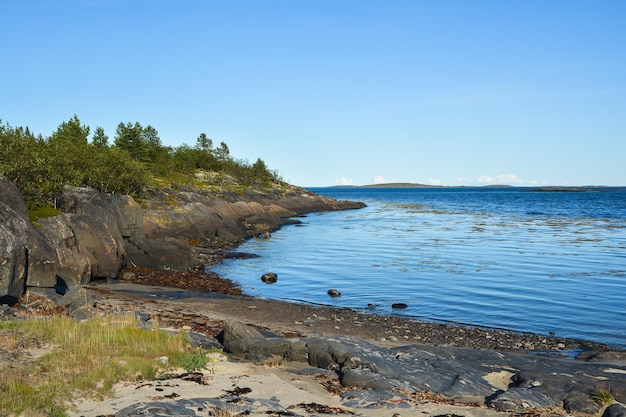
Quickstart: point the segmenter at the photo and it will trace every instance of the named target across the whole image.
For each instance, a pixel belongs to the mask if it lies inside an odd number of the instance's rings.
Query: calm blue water
[[[588,192],[534,192],[523,189],[415,189],[319,188],[312,191],[335,198],[366,202],[369,207],[358,210],[312,214],[302,219],[302,225],[286,227],[274,233],[270,240],[252,240],[242,245],[238,250],[258,254],[260,258],[228,261],[211,269],[240,283],[246,293],[256,296],[366,310],[369,303],[377,305],[376,313],[406,315],[421,319],[485,326],[589,340],[626,348],[626,191]],[[278,282],[269,286],[261,282],[260,277],[265,272],[277,272]],[[330,298],[326,293],[332,287],[342,292],[340,298]],[[406,310],[391,310],[391,303],[408,303]]]

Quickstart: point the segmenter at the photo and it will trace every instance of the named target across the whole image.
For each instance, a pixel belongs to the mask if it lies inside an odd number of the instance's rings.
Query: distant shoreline
[[[310,188],[328,188],[341,189],[364,188],[417,188],[440,189],[515,189],[538,192],[588,192],[626,190],[626,186],[515,186],[502,184],[478,186],[456,186],[430,185],[418,183],[385,183],[381,184],[357,185],[341,185],[321,187],[307,187]]]

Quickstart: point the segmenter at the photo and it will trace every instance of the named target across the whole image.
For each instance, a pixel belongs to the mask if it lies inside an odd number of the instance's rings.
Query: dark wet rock
[[[602,416],[603,417],[626,417],[626,407],[621,404],[613,404],[606,408]]]
[[[390,306],[394,309],[404,309],[408,308],[408,305],[404,303],[395,303]]]
[[[384,348],[357,337],[312,337],[289,339],[274,337],[267,338],[248,326],[232,323],[228,325],[236,331],[228,331],[230,342],[227,346],[233,354],[248,357],[255,355],[276,355],[288,360],[307,360],[310,365],[336,372],[342,384],[371,390],[413,392],[431,392],[468,403],[486,403],[497,410],[514,411],[563,405],[570,413],[594,413],[598,410],[593,403],[593,394],[597,388],[597,381],[601,380],[617,400],[624,398],[626,386],[626,367],[613,368],[576,360],[521,353],[423,345],[411,345],[393,348]],[[493,382],[492,376],[507,374],[513,375],[506,384]]]
[[[257,258],[260,256],[258,255],[253,253],[234,251],[222,251],[221,257],[224,259],[250,259]]]
[[[335,289],[329,289],[327,292],[327,294],[331,297],[339,297],[341,296],[341,292]]]
[[[593,398],[592,393],[586,392],[582,392],[574,389],[568,392],[563,402],[563,407],[568,413],[572,413],[576,412],[590,415],[595,414],[600,410],[600,406]]]
[[[277,277],[279,276],[275,273],[270,272],[263,274],[261,277],[262,282],[266,283],[267,284],[272,284],[277,282]]]
[[[248,326],[240,322],[236,321],[227,321],[224,325],[223,335],[222,333],[223,345],[228,349],[230,349],[231,344],[236,341],[244,339],[263,339],[264,337],[262,333],[258,330],[251,326]]]
[[[599,351],[592,350],[579,353],[575,358],[591,362],[603,362],[622,361],[626,361],[626,352],[612,351]]]
[[[262,338],[258,339],[241,339],[230,342],[226,347],[230,353],[247,358],[251,357],[262,358],[275,356],[281,358],[293,361],[306,361],[307,357],[306,350],[305,342],[295,339],[272,338],[268,339]]]
[[[192,331],[187,333],[187,338],[192,348],[200,348],[206,350],[210,350],[214,349],[223,350],[224,347],[216,338],[208,337],[200,333],[194,332]]]
[[[540,409],[550,407],[556,405],[554,400],[550,398],[538,390],[518,387],[514,387],[504,391],[500,392],[487,400],[487,405],[494,408],[499,411],[522,411],[528,409]]]
[[[206,413],[197,413],[198,410],[204,410],[207,399],[197,398],[187,399],[163,402],[150,402],[146,403],[142,402],[125,408],[115,413],[114,417],[133,417],[140,416],[167,417],[178,416],[178,417],[206,415]]]
[[[185,239],[166,239],[162,240],[154,239],[147,239],[133,240],[129,239],[125,241],[125,248],[128,253],[128,259],[131,264],[162,271],[170,269],[183,271],[194,267],[196,263],[195,259],[194,252]]]
[[[254,328],[238,322],[229,321],[225,325],[223,333],[223,346],[230,352],[236,355],[249,358],[254,356],[257,359],[262,359],[266,357],[276,356],[293,361],[307,361],[306,346],[303,341],[296,339],[289,339],[277,337],[266,337],[260,332]]]
[[[253,393],[251,397],[247,395],[230,395],[226,393],[224,397],[216,398],[186,398],[164,401],[144,402],[132,405],[116,412],[113,417],[133,417],[140,416],[163,417],[179,417],[234,416],[244,416],[252,413],[269,415],[294,416],[299,415],[287,411],[280,403],[278,399],[264,399],[254,398]]]
[[[392,378],[388,378],[378,373],[374,372],[366,366],[353,368],[342,368],[340,380],[343,386],[353,386],[365,389],[380,390],[386,390],[390,391],[396,388],[408,388],[407,384],[403,384],[402,382]]]

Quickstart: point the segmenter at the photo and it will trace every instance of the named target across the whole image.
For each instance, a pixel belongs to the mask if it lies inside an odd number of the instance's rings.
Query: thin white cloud
[[[345,177],[341,177],[341,178],[334,180],[334,183],[338,185],[353,185],[353,180]]]
[[[514,184],[519,185],[525,182],[515,174],[498,174],[500,175],[492,176],[482,175],[478,177],[477,182],[484,184],[505,184],[510,185]]]
[[[442,183],[440,179],[429,179],[428,182],[428,184],[437,186],[442,185]]]
[[[374,184],[382,184],[386,182],[386,180],[384,176],[375,176],[374,179]]]

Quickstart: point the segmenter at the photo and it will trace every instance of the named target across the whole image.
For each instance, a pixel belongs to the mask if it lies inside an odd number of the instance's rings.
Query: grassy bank
[[[73,398],[104,398],[110,393],[113,386],[119,381],[138,381],[154,379],[167,368],[200,368],[206,364],[204,353],[191,350],[184,333],[170,335],[163,331],[141,329],[136,326],[137,320],[132,316],[109,316],[104,318],[95,318],[80,323],[65,317],[13,321],[0,323],[0,351],[15,353],[15,361],[1,365],[2,378],[0,382],[0,416],[32,415],[37,416],[65,416]]]

